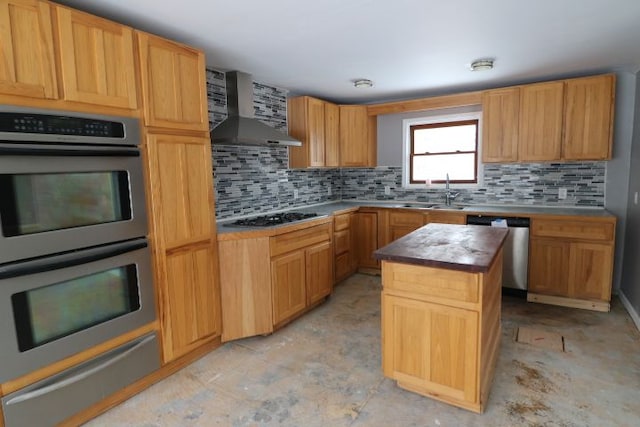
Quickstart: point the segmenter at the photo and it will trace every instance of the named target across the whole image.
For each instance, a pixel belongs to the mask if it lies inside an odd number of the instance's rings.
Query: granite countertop
[[[487,272],[494,258],[503,244],[509,229],[502,228],[468,225],[428,224],[409,234],[374,252],[374,256],[379,260],[403,263],[471,272]]]
[[[319,217],[329,216],[356,210],[361,207],[404,209],[416,209],[424,212],[443,211],[461,212],[467,214],[472,214],[516,216],[556,215],[561,216],[580,216],[616,219],[613,215],[602,208],[550,207],[528,206],[492,205],[454,205],[450,210],[440,204],[438,209],[428,208],[434,204],[406,201],[349,200],[338,201],[278,211],[252,214],[247,216],[267,215],[285,211],[312,212],[317,213]],[[271,227],[233,227],[228,224],[241,217],[236,217],[217,221],[217,234],[249,232],[278,227],[286,227],[287,224]]]

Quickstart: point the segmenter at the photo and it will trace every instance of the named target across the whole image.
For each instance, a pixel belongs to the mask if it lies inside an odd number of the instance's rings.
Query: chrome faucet
[[[460,193],[458,192],[451,192],[450,188],[450,184],[449,175],[447,172],[446,177],[446,190],[445,195],[446,201],[446,205],[449,206],[451,205],[451,201],[455,199]]]

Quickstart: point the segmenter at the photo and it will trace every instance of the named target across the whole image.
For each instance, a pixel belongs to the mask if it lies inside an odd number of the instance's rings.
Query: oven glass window
[[[131,219],[131,209],[128,173],[124,171],[104,172],[31,174],[0,174],[0,213],[3,235],[9,237]]]
[[[20,351],[25,351],[54,340],[88,328],[134,311],[140,309],[137,272],[136,266],[133,264],[104,271],[12,295],[12,303]]]

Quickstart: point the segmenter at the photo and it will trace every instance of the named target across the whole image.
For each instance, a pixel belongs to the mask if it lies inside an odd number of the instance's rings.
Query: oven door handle
[[[136,147],[124,147],[126,146],[117,147],[83,146],[59,148],[60,146],[53,145],[31,144],[9,144],[0,142],[0,156],[79,156],[102,157],[140,157],[140,150]]]
[[[80,251],[76,251],[22,262],[16,262],[0,266],[0,279],[5,279],[70,267],[115,256],[136,250],[148,247],[148,243],[145,237],[132,240],[88,249]]]

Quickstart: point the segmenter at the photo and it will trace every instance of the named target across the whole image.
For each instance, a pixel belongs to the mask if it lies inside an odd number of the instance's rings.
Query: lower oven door
[[[156,316],[150,257],[146,239],[141,238],[28,261],[0,265],[0,361],[0,383],[13,379],[119,336],[154,321]]]

